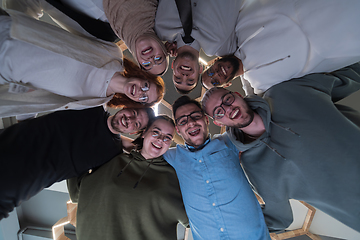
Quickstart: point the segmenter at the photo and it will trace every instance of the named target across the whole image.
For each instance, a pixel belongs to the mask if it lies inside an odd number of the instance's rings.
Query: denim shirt
[[[184,145],[179,145],[165,153],[164,157],[175,169],[179,180],[186,211],[188,216],[194,240],[203,239],[247,239],[251,240],[262,239],[270,239],[261,209],[256,198],[249,185],[240,165],[238,152],[232,145],[229,149],[221,136],[216,139],[212,139],[202,150],[191,152]]]

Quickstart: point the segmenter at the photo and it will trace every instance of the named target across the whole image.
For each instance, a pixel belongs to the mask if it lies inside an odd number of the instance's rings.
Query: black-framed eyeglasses
[[[163,63],[165,59],[165,57],[163,57],[160,55],[156,56],[153,57],[153,62],[149,61],[142,62],[141,65],[146,71],[150,71],[153,67],[155,65],[159,65]]]
[[[146,104],[147,103],[149,98],[147,92],[148,90],[149,92],[150,86],[149,82],[145,82],[143,87],[140,87],[140,88],[142,92],[139,96],[139,101],[144,104]]]
[[[190,115],[185,115],[181,116],[175,120],[176,124],[176,125],[181,126],[182,126],[188,123],[188,119],[189,117],[194,121],[200,120],[204,115],[203,111],[196,111],[189,114]]]
[[[161,139],[164,143],[170,143],[172,140],[173,139],[169,136],[165,134],[163,134],[158,130],[155,129],[151,131],[151,133],[152,137]]]
[[[223,94],[222,99],[221,97],[222,103],[213,110],[213,118],[216,119],[220,119],[224,116],[226,111],[225,110],[222,106],[223,105],[227,106],[231,106],[235,99],[235,97],[232,92],[229,92],[224,95]]]

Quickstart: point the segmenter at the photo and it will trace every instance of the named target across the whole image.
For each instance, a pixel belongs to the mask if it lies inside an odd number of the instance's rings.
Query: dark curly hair
[[[123,60],[124,72],[121,74],[125,77],[130,78],[136,78],[145,79],[149,81],[150,83],[154,83],[156,85],[157,89],[157,98],[155,102],[145,104],[145,106],[150,107],[154,105],[162,100],[165,93],[165,84],[162,78],[154,75],[150,73],[144,71],[139,68],[137,64],[136,64],[130,60],[124,57]],[[134,106],[135,102],[129,98],[124,94],[118,93],[116,93],[112,99],[107,103],[107,106],[113,108],[120,108],[126,106],[130,107]]]

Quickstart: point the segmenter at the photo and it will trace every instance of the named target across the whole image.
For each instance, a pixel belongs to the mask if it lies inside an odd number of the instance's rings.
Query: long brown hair
[[[155,102],[145,104],[145,106],[150,106],[148,107],[155,105],[155,103],[159,102],[162,100],[165,93],[165,85],[163,79],[150,73],[144,71],[139,68],[135,63],[128,59],[124,57],[123,60],[124,72],[120,73],[125,77],[130,78],[138,78],[143,79],[155,84],[157,89],[157,98]],[[125,106],[130,107],[138,104],[129,98],[124,94],[119,93],[115,93],[114,97],[107,103],[107,106],[113,108],[119,108]]]

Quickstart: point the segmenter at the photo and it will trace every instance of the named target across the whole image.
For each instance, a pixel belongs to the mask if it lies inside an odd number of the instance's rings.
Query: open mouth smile
[[[240,109],[239,108],[235,108],[237,109],[234,109],[231,113],[229,117],[231,118],[229,119],[234,119],[240,117],[241,115]]]
[[[152,47],[150,47],[146,49],[141,52],[144,56],[145,55],[149,53],[153,50]]]
[[[151,142],[152,146],[158,149],[161,149],[163,147],[153,142],[152,143]]]
[[[200,128],[197,128],[193,130],[188,132],[189,135],[192,136],[197,136],[200,132]]]
[[[131,95],[134,96],[136,95],[136,85],[134,84],[131,88]]]
[[[121,119],[121,123],[126,129],[127,127],[126,116],[123,116]]]
[[[182,65],[181,64],[180,69],[187,71],[191,71],[192,69],[193,68],[186,66]]]

